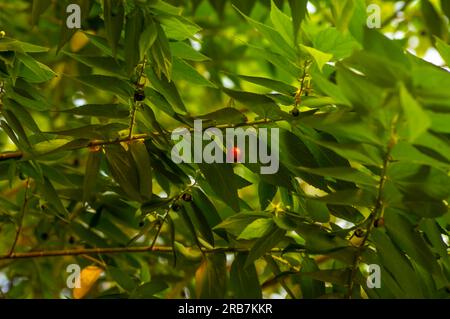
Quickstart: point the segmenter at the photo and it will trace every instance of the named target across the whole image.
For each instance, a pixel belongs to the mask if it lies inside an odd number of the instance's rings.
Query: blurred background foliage
[[[4,298],[81,298],[85,297],[152,298],[346,298],[448,298],[450,277],[449,242],[450,216],[448,212],[450,152],[449,33],[450,1],[278,0],[71,0],[0,0],[0,122],[0,292]],[[280,127],[280,171],[273,175],[260,175],[258,164],[174,164],[170,159],[170,131],[178,127],[191,127],[194,118],[202,118],[208,126]],[[82,288],[72,291],[66,287],[66,266],[75,263],[82,267]],[[81,5],[81,30],[66,28],[67,7],[71,2]],[[365,280],[369,263],[381,265],[381,289],[368,289]],[[380,7],[381,27],[377,30],[365,29],[371,3]],[[38,258],[16,258],[13,252],[56,251],[67,256]],[[123,253],[72,253],[83,248],[123,248]],[[160,248],[154,252],[131,252],[133,247]]]

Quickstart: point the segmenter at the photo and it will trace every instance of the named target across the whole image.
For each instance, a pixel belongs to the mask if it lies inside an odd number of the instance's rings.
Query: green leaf
[[[446,0],[441,0],[440,2],[442,10],[449,19],[450,17],[450,3]]]
[[[212,228],[207,219],[203,211],[197,206],[195,202],[194,202],[187,206],[190,210],[191,211],[193,216],[194,216],[198,226],[198,229],[203,238],[211,245],[214,246],[214,237],[212,232]]]
[[[106,125],[96,124],[88,125],[81,127],[61,131],[47,132],[48,133],[60,135],[65,136],[72,136],[78,138],[95,139],[112,138],[116,138],[120,135],[118,133],[119,131],[127,128],[127,125],[118,123],[113,123],[109,124],[104,124]]]
[[[193,85],[197,85],[215,88],[216,87],[213,83],[208,80],[203,76],[191,65],[179,58],[175,57],[173,60],[172,77],[174,81],[178,81],[183,80]]]
[[[136,167],[139,180],[139,188],[142,198],[146,199],[150,199],[152,195],[152,169],[148,152],[146,147],[143,141],[137,141],[133,142],[129,144],[129,149],[132,157],[134,161]]]
[[[172,55],[170,49],[168,40],[165,33],[161,27],[160,24],[156,24],[156,28],[158,33],[157,39],[156,40],[151,48],[152,57],[156,65],[154,66],[156,74],[158,78],[162,78],[163,73],[170,83],[171,79],[172,69]]]
[[[389,235],[396,244],[407,253],[406,254],[425,269],[435,275],[439,274],[441,271],[433,253],[421,235],[409,221],[399,212],[389,208],[385,213],[385,224]]]
[[[407,121],[408,133],[408,139],[411,143],[418,138],[422,134],[427,131],[431,124],[431,121],[421,106],[410,94],[406,88],[403,85],[400,89],[400,94],[401,104],[405,117]]]
[[[421,0],[421,9],[424,20],[427,28],[431,34],[447,41],[448,35],[448,26],[444,19],[438,12],[432,3],[428,0]]]
[[[103,5],[106,34],[109,44],[112,49],[113,56],[115,57],[117,52],[117,48],[121,35],[123,25],[124,15],[124,6],[122,0],[117,1],[111,0],[104,0]]]
[[[44,198],[47,202],[50,205],[55,208],[57,212],[63,216],[67,216],[68,215],[68,211],[67,210],[62,203],[57,193],[50,180],[45,176],[43,182],[40,186],[41,191]]]
[[[111,57],[107,56],[84,55],[68,53],[69,52],[63,52],[68,56],[86,65],[95,69],[99,69],[106,72],[107,74],[124,79],[126,79],[124,71],[124,64],[120,61]]]
[[[270,118],[285,115],[281,111],[279,107],[272,99],[265,95],[228,89],[226,88],[221,89],[228,95],[234,99],[242,103],[248,107],[252,111],[261,116],[265,118]]]
[[[229,217],[216,226],[215,225],[215,229],[224,229],[231,234],[235,235],[236,237],[240,235],[247,226],[256,220],[263,218],[269,219],[272,216],[268,213],[258,212],[246,212],[244,211],[233,215]]]
[[[263,211],[267,206],[269,206],[277,192],[277,188],[273,185],[264,182],[260,182],[259,184],[258,182],[258,191],[260,207]]]
[[[39,19],[40,16],[47,10],[51,3],[51,0],[33,0],[32,9],[32,24],[35,25],[38,23]]]
[[[375,85],[364,76],[355,73],[355,72],[344,67],[339,63],[336,64],[337,72],[337,83],[341,91],[349,102],[350,101],[355,110],[360,113],[365,113],[372,112],[380,107],[384,98],[384,91],[379,87]]]
[[[174,83],[169,81],[165,76],[160,79],[152,69],[148,68],[146,73],[152,85],[157,92],[156,93],[162,94],[167,101],[172,106],[174,110],[183,114],[187,113],[186,112],[186,108],[182,99]]]
[[[17,53],[17,57],[23,64],[27,70],[23,72],[24,78],[30,82],[34,83],[38,83],[47,81],[53,78],[55,74],[52,70],[43,64],[37,61],[28,55],[24,53]]]
[[[142,59],[140,55],[141,51],[140,44],[141,32],[144,27],[144,17],[142,11],[138,8],[131,13],[126,16],[125,27],[125,32],[124,55],[127,68],[127,73],[130,74],[137,65]]]
[[[202,247],[202,246],[197,236],[196,230],[191,218],[189,215],[187,210],[185,206],[181,206],[179,213],[193,238],[195,243],[199,249]]]
[[[146,22],[145,27],[141,34],[140,35],[139,40],[139,44],[140,60],[142,60],[156,40],[157,36],[158,36],[156,26],[154,20],[148,18],[144,21]]]
[[[403,48],[396,42],[391,40],[384,35],[378,31],[374,29],[364,28],[364,41],[363,45],[365,50],[379,56],[384,58],[404,67],[410,67],[410,63],[407,57],[404,53]]]
[[[87,160],[85,173],[83,185],[83,201],[85,202],[89,200],[95,188],[99,171],[102,156],[102,152],[90,152]]]
[[[108,165],[110,171],[115,181],[119,184],[121,188],[130,199],[137,201],[141,201],[140,190],[139,176],[135,166],[135,163],[130,153],[126,151],[119,145],[110,145],[105,148],[105,152]]]
[[[239,234],[238,239],[242,239],[246,240],[255,239],[265,236],[269,231],[273,230],[274,224],[272,220],[273,219],[265,218],[259,218],[261,219],[257,219],[245,227],[245,229]]]
[[[448,66],[450,65],[450,45],[449,45],[440,39],[436,37],[435,39],[436,41],[436,47],[438,50],[440,54]]]
[[[211,125],[215,126],[227,124],[236,124],[240,123],[245,122],[246,118],[245,115],[238,110],[230,107],[226,107],[213,112],[202,115],[196,117],[197,119],[206,120],[204,125],[211,123]]]
[[[374,242],[382,265],[393,275],[393,277],[403,291],[405,298],[419,298],[423,297],[421,290],[418,284],[417,279],[411,264],[404,254],[400,252],[387,235],[381,230],[376,229],[371,233],[371,238]]]
[[[298,32],[299,34],[301,24],[305,18],[307,14],[307,7],[308,1],[306,0],[288,0],[291,9],[292,21],[293,25],[294,39],[296,43],[298,38]]]
[[[168,287],[167,283],[160,279],[155,279],[151,281],[143,284],[138,287],[134,290],[130,296],[130,298],[137,299],[155,298],[155,294],[157,294],[163,291],[168,288]]]
[[[218,164],[209,164],[203,163],[198,165],[204,176],[206,180],[218,197],[230,206],[234,211],[239,212],[239,199],[232,166],[228,163]],[[228,185],[225,187],[222,185]]]
[[[221,299],[225,296],[226,290],[227,275],[226,262],[226,257],[224,253],[215,253],[217,254],[208,255],[197,270],[195,276],[195,289],[197,298]]]
[[[49,49],[45,47],[32,44],[5,37],[6,38],[0,38],[0,52],[11,51],[16,51],[22,53],[34,53],[45,52],[49,51]]]
[[[281,229],[277,227],[274,227],[274,230],[262,237],[256,240],[252,247],[245,263],[244,267],[248,267],[252,265],[254,261],[263,256],[269,251],[277,245],[284,237],[286,231]]]
[[[280,93],[291,97],[294,95],[297,89],[293,86],[283,83],[283,82],[267,78],[257,77],[251,76],[239,75],[239,78],[252,83],[262,86]]]
[[[184,42],[170,42],[169,45],[173,56],[181,59],[199,62],[203,61],[210,60],[208,57],[197,51],[190,45]]]
[[[320,71],[322,71],[323,68],[326,63],[330,61],[333,57],[333,55],[328,53],[323,52],[314,48],[303,45],[301,45],[301,48],[311,55],[314,59]]]
[[[9,137],[11,138],[12,135],[17,135],[18,139],[17,141],[16,139],[16,145],[18,144],[25,149],[27,149],[31,148],[31,144],[21,123],[19,120],[12,111],[8,110],[6,110],[2,112],[4,117],[7,121],[7,127],[10,128]]]
[[[257,274],[254,264],[244,267],[246,261],[248,257],[248,253],[239,253],[235,255],[235,258],[231,266],[230,277],[230,287],[233,293],[233,297],[240,299],[258,299],[262,298],[262,293]]]
[[[324,202],[328,204],[337,205],[349,205],[364,206],[362,207],[368,206],[372,206],[375,202],[375,197],[371,194],[360,189],[349,189],[347,190],[339,190],[322,197],[314,197],[313,199]]]
[[[20,142],[16,136],[14,132],[4,120],[1,120],[0,123],[3,130],[8,136],[15,145],[20,149],[27,149],[28,147]]]
[[[292,46],[274,29],[257,21],[252,19],[241,12],[235,7],[236,10],[255,28],[274,45],[273,47],[278,53],[292,61],[296,61],[296,53]]]
[[[109,267],[108,266],[107,271],[114,281],[123,289],[129,292],[134,291],[136,288],[136,284],[132,277],[120,269],[116,267]]]
[[[131,85],[127,82],[123,80],[113,77],[102,75],[86,75],[84,76],[79,76],[74,78],[74,79],[94,88],[97,89],[110,92],[114,94],[118,95],[126,100],[133,95],[133,91]]]
[[[333,167],[313,168],[299,167],[295,167],[296,170],[303,171],[314,174],[326,177],[330,177],[351,182],[358,184],[372,186],[376,186],[378,183],[376,179],[372,176],[362,172],[354,168],[350,167]]]
[[[164,32],[168,38],[173,39],[180,41],[190,38],[193,38],[195,34],[197,34],[201,29],[199,26],[187,19],[181,16],[160,16],[159,20],[164,28]]]
[[[378,166],[382,164],[382,157],[380,153],[380,149],[370,145],[358,143],[340,143],[330,142],[322,140],[311,140],[316,144],[331,150],[345,158],[350,160],[364,164]],[[305,136],[307,139],[311,139],[309,137]]]
[[[271,3],[271,9],[270,14],[271,20],[275,28],[281,35],[286,41],[288,43],[294,43],[294,33],[292,28],[293,28],[291,19],[278,8],[276,4],[272,0]]]
[[[307,212],[307,213],[314,221],[322,223],[326,223],[329,222],[330,218],[330,214],[326,204],[317,201],[306,199],[305,202],[305,208]]]
[[[206,219],[210,228],[213,228],[222,222],[222,219],[213,203],[210,200],[206,194],[197,188],[193,188],[192,193],[194,204],[199,208]],[[223,237],[226,237],[220,230],[216,232]]]
[[[61,111],[67,113],[76,115],[87,116],[91,116],[104,118],[119,119],[127,118],[129,115],[129,109],[126,105],[122,104],[86,104],[81,106],[66,110]]]
[[[334,28],[327,28],[317,33],[319,34],[314,35],[313,40],[314,48],[321,51],[325,53],[332,54],[334,59],[341,59],[350,56],[355,49],[360,48],[360,46],[351,35],[347,33],[343,33]]]
[[[309,299],[318,298],[325,294],[325,284],[323,281],[312,278],[312,276],[304,276],[300,274],[298,277],[298,279],[302,293],[302,297],[305,299]],[[314,259],[306,257],[302,261],[301,268],[301,272],[310,273],[320,271]]]
[[[341,31],[345,31],[349,25],[349,24],[354,13],[355,7],[355,0],[332,0],[332,11],[335,22],[337,29]]]

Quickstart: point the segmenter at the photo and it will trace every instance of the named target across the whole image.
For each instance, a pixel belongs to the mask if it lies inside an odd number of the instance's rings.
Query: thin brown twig
[[[396,137],[395,128],[397,120],[395,117],[391,126],[391,136],[384,158],[381,172],[381,176],[378,188],[377,196],[374,209],[367,219],[367,225],[363,239],[356,252],[354,258],[352,268],[349,275],[347,296],[348,300],[352,298],[354,283],[357,271],[362,253],[366,245],[367,240],[368,240],[375,221],[383,210],[384,205],[383,200],[383,194],[385,185],[387,178],[387,172],[389,164],[391,160],[391,152],[396,143]]]
[[[97,146],[102,146],[114,144],[119,144],[125,142],[129,142],[135,140],[145,140],[150,139],[161,134],[158,132],[153,132],[148,134],[136,134],[131,137],[118,138],[111,140],[92,140],[82,145],[77,145],[72,148],[65,148],[64,151],[74,150],[78,149],[87,148],[91,148]],[[205,128],[214,127],[219,129],[234,128],[246,126],[252,126],[264,124],[268,124],[275,123],[288,120],[284,118],[280,118],[272,120],[265,119],[261,120],[257,120],[250,122],[246,122],[234,124],[225,124],[214,126],[205,127]],[[21,151],[15,151],[13,152],[8,152],[0,153],[0,161],[12,159],[17,160],[22,159],[26,154]],[[43,154],[38,154],[38,156],[43,156],[49,153],[45,153]],[[194,131],[193,128],[189,128],[190,133]],[[169,131],[165,134],[169,135],[173,132]]]
[[[117,247],[95,248],[74,249],[41,251],[19,252],[11,254],[0,255],[0,260],[2,260],[36,258],[47,257],[70,256],[105,254],[137,253],[148,253],[152,252],[157,253],[173,253],[173,246],[156,246],[152,247],[148,246],[135,246],[133,247]],[[202,247],[202,252],[206,254],[223,253],[250,252],[250,249],[246,248],[219,247],[208,249]],[[274,248],[266,253],[281,253],[285,251],[285,248]],[[292,252],[303,252],[303,249],[293,249]],[[199,249],[196,247],[191,247],[194,249]]]
[[[9,256],[13,254],[18,241],[22,230],[24,217],[26,211],[26,207],[28,203],[28,193],[30,186],[30,179],[28,178],[26,182],[25,190],[24,199],[21,209],[19,220],[19,223],[14,240],[11,246],[9,253]]]

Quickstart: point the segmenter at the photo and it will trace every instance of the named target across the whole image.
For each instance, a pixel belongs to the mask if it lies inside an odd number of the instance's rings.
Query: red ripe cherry
[[[242,157],[241,151],[240,148],[236,147],[234,147],[228,152],[227,157],[227,162],[232,162],[236,163],[241,161]]]

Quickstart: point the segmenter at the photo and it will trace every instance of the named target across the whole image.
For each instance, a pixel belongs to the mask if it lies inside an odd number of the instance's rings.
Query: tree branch
[[[352,268],[349,275],[347,297],[349,299],[351,299],[354,285],[355,278],[358,268],[360,262],[360,258],[369,237],[375,221],[379,216],[382,213],[384,205],[383,200],[383,192],[387,177],[387,171],[389,164],[391,160],[391,152],[397,141],[395,130],[395,127],[397,120],[395,117],[391,125],[391,136],[383,161],[382,169],[379,182],[377,196],[374,209],[367,219],[367,225],[363,239],[356,252],[354,258]]]
[[[72,148],[63,149],[67,151],[73,150],[114,144],[119,144],[125,142],[129,142],[135,140],[145,140],[150,139],[155,136],[162,135],[158,132],[153,132],[148,134],[136,134],[130,137],[118,138],[111,140],[92,140],[83,145],[77,145]],[[278,119],[270,120],[268,119],[258,120],[250,122],[246,122],[234,124],[224,124],[215,126],[213,125],[205,127],[205,129],[213,127],[220,129],[233,128],[258,125],[265,124],[275,123],[288,120],[284,118],[280,118]],[[25,154],[21,151],[14,151],[12,152],[8,152],[0,153],[0,161],[12,159],[17,160],[21,159]],[[55,151],[56,150],[51,151],[43,154],[38,154],[38,156],[44,156]],[[189,131],[192,132],[195,130],[193,128],[189,128]],[[173,132],[169,131],[165,134],[169,135]]]
[[[70,256],[104,254],[142,253],[173,253],[173,248],[170,246],[137,246],[133,247],[118,247],[96,248],[73,249],[63,250],[36,251],[24,252],[19,252],[10,254],[0,255],[0,260],[2,260],[36,258],[47,257]],[[248,252],[251,250],[247,248],[217,247],[218,248],[206,249],[202,248],[202,252],[206,254],[223,253],[227,253]],[[286,250],[283,248],[274,248],[266,253],[281,253]],[[295,249],[290,252],[303,252],[303,249]]]

